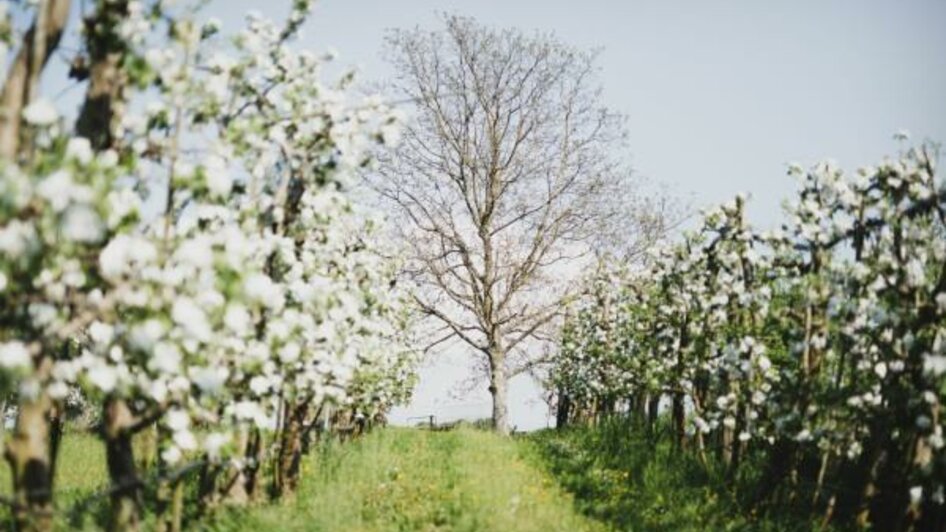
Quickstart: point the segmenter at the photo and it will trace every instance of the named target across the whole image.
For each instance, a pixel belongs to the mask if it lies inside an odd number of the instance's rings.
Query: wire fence
[[[173,485],[182,480],[188,475],[211,462],[205,458],[187,463],[169,471],[157,471],[145,476],[121,482],[112,482],[106,487],[98,489],[74,502],[65,508],[54,508],[50,510],[43,510],[24,505],[9,495],[0,495],[0,505],[5,506],[16,512],[29,512],[34,515],[42,517],[49,517],[57,515],[67,516],[71,519],[86,511],[96,502],[106,498],[131,489],[137,490],[167,484]],[[30,498],[40,498],[47,497],[54,501],[52,496],[57,492],[46,490],[32,490],[24,493]]]
[[[163,485],[174,486],[196,471],[206,466],[225,463],[225,461],[215,461],[205,457],[168,469],[159,467],[151,468],[147,474],[123,481],[109,481],[108,485],[94,490],[90,493],[82,496],[67,506],[60,508],[55,508],[56,496],[63,493],[56,490],[38,490],[24,491],[27,498],[48,498],[53,508],[49,510],[43,510],[23,504],[15,498],[6,494],[0,494],[0,506],[4,506],[15,512],[22,513],[26,512],[37,517],[52,517],[61,516],[73,522],[94,507],[96,503],[128,490],[145,490],[149,488],[157,488]],[[274,457],[274,446],[263,448],[255,459],[259,464]]]

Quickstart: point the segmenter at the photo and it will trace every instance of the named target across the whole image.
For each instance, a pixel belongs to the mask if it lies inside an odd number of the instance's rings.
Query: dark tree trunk
[[[6,446],[5,457],[11,469],[15,507],[14,518],[17,530],[26,531],[37,531],[50,530],[52,525],[52,485],[53,471],[51,465],[49,413],[51,409],[51,402],[47,396],[41,394],[37,399],[20,401],[16,425]]]
[[[246,496],[251,500],[255,499],[259,494],[259,479],[258,477],[261,465],[263,445],[261,431],[257,428],[253,428],[249,435],[248,442],[246,447],[245,460],[246,465],[243,473]]]
[[[672,403],[672,418],[674,430],[674,441],[677,448],[684,449],[686,445],[685,424],[684,394],[681,392],[674,392]]]
[[[556,428],[563,429],[569,424],[570,418],[571,403],[569,395],[561,389],[558,394],[558,400],[556,410]]]
[[[273,489],[275,495],[279,497],[294,493],[298,486],[302,449],[302,440],[304,424],[309,412],[309,401],[305,400],[300,403],[292,406],[287,403],[284,425],[280,435],[279,453],[277,459],[277,474],[275,475]]]
[[[110,530],[135,530],[140,526],[141,512],[141,482],[137,473],[132,442],[134,416],[125,400],[112,397],[105,402],[103,416],[103,437],[105,441],[107,466],[111,483],[111,507]]]
[[[54,483],[55,472],[64,431],[65,415],[61,405],[55,404],[49,411],[50,445],[50,476],[49,483],[51,487]]]
[[[76,133],[80,136],[88,138],[95,150],[101,150],[111,147],[114,143],[113,133],[117,120],[121,116],[125,100],[123,92],[127,84],[122,66],[126,53],[123,41],[116,33],[121,22],[128,14],[128,0],[118,0],[110,2],[100,2],[96,13],[85,21],[85,42],[89,54],[88,87],[85,99],[76,123]]]

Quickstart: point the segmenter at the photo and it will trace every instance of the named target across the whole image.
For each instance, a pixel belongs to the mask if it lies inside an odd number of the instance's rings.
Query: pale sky
[[[674,192],[699,208],[727,200],[740,191],[751,194],[749,214],[755,225],[765,227],[778,223],[780,202],[792,192],[792,181],[785,176],[786,163],[796,161],[806,165],[831,157],[848,169],[875,163],[898,148],[891,135],[904,128],[917,140],[946,141],[946,0],[787,0],[783,1],[733,0],[657,1],[609,0],[320,0],[300,44],[317,51],[336,48],[340,64],[359,65],[364,79],[379,79],[389,74],[380,49],[386,27],[436,27],[438,11],[472,16],[488,25],[554,32],[563,41],[585,48],[602,47],[599,63],[606,104],[629,116],[629,157],[638,175],[669,185]],[[426,366],[413,403],[392,413],[393,422],[434,413],[440,419],[487,417],[491,408],[484,385],[459,400],[448,393],[469,374],[461,352]],[[522,378],[513,381],[510,407],[512,423],[522,429],[546,426],[546,409],[533,385]],[[289,0],[215,0],[208,13],[223,20],[225,31],[237,29],[244,14],[253,9],[276,19],[288,12]]]

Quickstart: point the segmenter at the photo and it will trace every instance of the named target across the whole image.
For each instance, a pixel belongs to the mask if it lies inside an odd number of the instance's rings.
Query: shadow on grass
[[[658,429],[656,436],[648,435],[645,429],[620,418],[606,422],[596,427],[576,427],[563,430],[548,430],[531,434],[526,438],[541,465],[573,496],[578,510],[619,530],[654,531],[724,530],[731,531],[791,531],[812,530],[811,521],[787,514],[758,516],[748,510],[728,488],[717,468],[710,464],[706,468],[692,455],[675,451],[665,430]]]

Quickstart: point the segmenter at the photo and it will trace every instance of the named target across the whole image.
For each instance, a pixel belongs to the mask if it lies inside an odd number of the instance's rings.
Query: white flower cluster
[[[368,148],[395,124],[395,114],[376,99],[351,99],[348,75],[337,85],[324,85],[320,76],[321,57],[292,49],[287,42],[305,17],[309,2],[297,2],[285,29],[252,15],[231,46],[213,36],[221,29],[216,21],[201,27],[167,3],[165,17],[156,17],[134,0],[116,32],[133,58],[128,75],[143,89],[131,92],[115,131],[115,148],[94,151],[87,138],[64,138],[54,130],[60,115],[47,100],[36,100],[23,111],[28,126],[49,136],[50,143],[24,165],[0,162],[0,369],[3,384],[27,402],[43,396],[59,402],[78,386],[99,406],[125,402],[138,419],[151,419],[163,426],[162,459],[170,465],[190,454],[242,463],[234,437],[247,431],[279,430],[286,410],[297,405],[330,405],[379,416],[410,395],[417,358],[407,343],[404,299],[392,289],[395,264],[382,256],[376,218],[354,206],[345,190],[355,168],[365,162]],[[144,207],[139,190],[153,196]],[[106,407],[104,423],[117,422]],[[159,213],[154,197],[165,199]],[[194,429],[212,424],[214,431]]]
[[[944,444],[946,385],[946,190],[935,174],[935,155],[924,145],[849,178],[832,163],[820,163],[807,172],[794,165],[790,171],[800,185],[796,201],[786,204],[787,223],[771,233],[758,233],[744,224],[742,198],[705,214],[702,228],[679,244],[656,253],[649,269],[640,275],[596,278],[591,295],[565,325],[561,351],[552,374],[552,384],[571,401],[593,406],[643,394],[670,397],[676,411],[687,414],[686,433],[700,450],[714,446],[726,449],[722,456],[735,462],[753,441],[775,463],[791,463],[785,453],[816,453],[824,457],[822,478],[887,463],[912,464],[907,468],[883,468],[878,484],[914,487],[910,494],[943,494],[946,463]],[[942,505],[942,495],[913,502]],[[903,493],[889,496],[899,504],[909,499]]]

